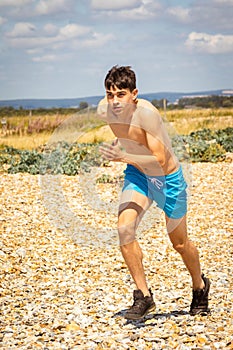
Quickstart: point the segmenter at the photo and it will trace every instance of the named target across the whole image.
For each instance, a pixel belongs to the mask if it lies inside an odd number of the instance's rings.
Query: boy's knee
[[[125,226],[120,226],[118,227],[119,243],[121,246],[126,245],[132,242],[136,239],[136,235],[135,230],[131,225],[123,225]]]
[[[188,240],[185,241],[177,243],[173,243],[173,247],[179,254],[183,255],[185,252],[188,244]]]

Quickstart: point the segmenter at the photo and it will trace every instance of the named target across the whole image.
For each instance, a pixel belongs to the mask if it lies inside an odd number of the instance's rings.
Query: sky
[[[130,65],[136,73],[139,93],[160,92],[166,91],[175,92],[191,92],[233,88],[233,0],[159,0],[14,0],[0,0],[0,100],[35,98],[40,99],[49,98],[73,98],[104,95],[104,78],[110,68],[115,65]]]

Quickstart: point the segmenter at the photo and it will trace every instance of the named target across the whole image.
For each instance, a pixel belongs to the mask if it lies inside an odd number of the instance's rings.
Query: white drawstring
[[[155,185],[158,189],[162,189],[160,188],[163,187],[163,182],[156,178],[151,178],[150,180],[153,185]]]

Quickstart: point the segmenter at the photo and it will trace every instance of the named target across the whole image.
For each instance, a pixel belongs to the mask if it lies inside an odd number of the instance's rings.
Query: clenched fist
[[[105,143],[99,148],[100,152],[104,158],[110,161],[123,161],[125,154],[123,150],[122,152],[122,149],[119,144],[118,139],[117,139],[113,141],[112,144]]]

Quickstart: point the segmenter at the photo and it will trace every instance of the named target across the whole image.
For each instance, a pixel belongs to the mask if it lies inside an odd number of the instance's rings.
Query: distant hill
[[[0,100],[0,107],[4,107],[8,106],[12,107],[16,109],[21,108],[25,109],[52,108],[60,108],[79,107],[80,102],[87,102],[91,106],[96,106],[100,100],[104,96],[91,96],[87,97],[77,98],[53,99],[26,99],[4,100]],[[218,95],[221,96],[233,95],[233,89],[226,89],[224,90],[219,90],[203,91],[186,93],[182,92],[166,92],[148,93],[140,94],[139,97],[151,101],[155,99],[158,100],[165,99],[169,101],[167,102],[174,103],[184,97],[190,97]]]
[[[16,109],[20,108],[27,109],[49,108],[64,108],[79,107],[80,102],[86,102],[90,105],[97,105],[102,96],[92,96],[88,97],[78,98],[54,99],[26,99],[4,100],[0,100],[0,107],[3,106],[10,106]]]

